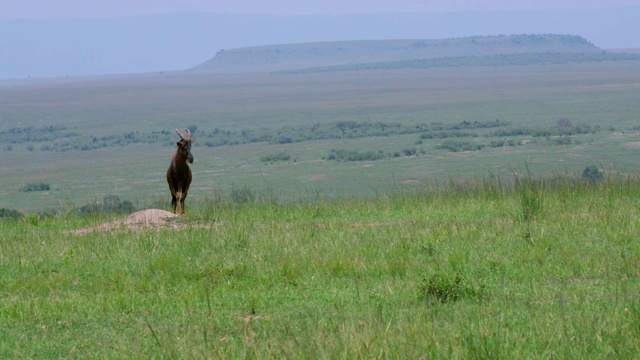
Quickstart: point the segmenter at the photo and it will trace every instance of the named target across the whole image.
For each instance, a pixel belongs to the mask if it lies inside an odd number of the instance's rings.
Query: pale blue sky
[[[632,6],[640,6],[640,0],[316,0],[310,1],[296,0],[127,0],[1,0],[0,4],[0,18],[73,18],[104,17],[183,12],[250,13],[283,14],[335,14],[354,13],[435,12],[536,10],[561,9],[590,9]]]

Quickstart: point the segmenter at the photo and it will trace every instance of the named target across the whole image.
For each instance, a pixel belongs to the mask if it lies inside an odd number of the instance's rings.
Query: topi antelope
[[[191,145],[196,140],[191,138],[191,133],[189,129],[185,129],[187,136],[186,138],[177,128],[176,131],[181,139],[177,144],[177,150],[172,159],[171,164],[167,171],[167,181],[169,185],[172,197],[172,204],[174,213],[178,214],[178,199],[180,203],[181,214],[185,215],[185,201],[190,184],[192,180],[192,172],[187,163],[193,163],[194,159],[191,150]]]

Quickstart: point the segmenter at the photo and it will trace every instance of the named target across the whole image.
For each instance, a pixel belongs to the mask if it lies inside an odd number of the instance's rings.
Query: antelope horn
[[[177,129],[175,129],[176,133],[179,135],[182,140],[185,140],[185,138],[183,134]]]
[[[191,133],[189,129],[185,129],[185,130],[187,133],[187,139],[185,140],[191,140]]]

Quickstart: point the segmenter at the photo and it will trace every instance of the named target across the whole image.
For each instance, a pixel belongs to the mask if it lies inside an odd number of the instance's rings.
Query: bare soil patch
[[[180,227],[180,225],[174,221],[177,215],[171,212],[157,209],[147,209],[134,213],[127,217],[127,218],[106,223],[73,231],[74,234],[83,235],[95,231],[107,231],[120,228],[137,229],[152,229],[165,228],[176,229]]]

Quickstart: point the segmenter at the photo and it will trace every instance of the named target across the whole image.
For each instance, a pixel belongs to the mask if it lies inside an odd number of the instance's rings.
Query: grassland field
[[[0,357],[22,359],[53,358],[273,358],[344,359],[387,358],[393,359],[636,358],[640,350],[640,247],[638,241],[640,182],[636,179],[610,176],[595,185],[566,180],[551,183],[528,174],[509,187],[491,176],[465,187],[452,186],[436,191],[399,191],[370,200],[360,199],[287,203],[263,201],[239,204],[223,196],[200,203],[178,220],[179,229],[115,230],[77,235],[72,231],[111,219],[105,216],[88,216],[70,212],[50,217],[0,221]]]
[[[342,121],[398,123],[407,126],[438,123],[447,126],[464,122],[503,120],[513,127],[556,127],[559,118],[600,130],[574,136],[567,146],[551,146],[553,139],[509,136],[520,145],[454,153],[436,148],[443,139],[425,139],[417,144],[420,134],[324,139],[283,144],[255,143],[209,147],[205,138],[195,143],[194,181],[189,200],[199,202],[215,191],[247,187],[259,193],[266,191],[284,199],[293,199],[302,193],[320,194],[332,198],[369,196],[399,187],[424,187],[444,179],[481,177],[488,169],[508,178],[527,163],[535,173],[578,172],[595,163],[607,170],[634,173],[638,166],[635,153],[640,140],[638,110],[640,79],[639,62],[613,62],[609,63],[512,67],[345,72],[298,75],[264,74],[208,74],[174,73],[88,78],[70,78],[0,86],[0,132],[16,128],[65,127],[76,136],[48,141],[11,144],[5,136],[0,164],[3,170],[0,182],[0,206],[27,212],[69,206],[79,206],[107,195],[117,195],[143,207],[169,196],[163,175],[174,151],[174,137],[168,136],[164,142],[149,144],[141,143],[84,151],[39,151],[42,146],[64,141],[84,141],[92,137],[119,136],[132,132],[172,132],[174,128],[197,127],[194,137],[216,129],[234,131],[283,128]],[[420,156],[393,157],[371,162],[323,161],[332,149],[396,152],[416,146]],[[260,156],[284,151],[292,156],[289,162],[263,163]],[[20,191],[27,183],[42,182],[51,184],[51,191],[27,193]],[[487,144],[491,139],[480,131],[477,136],[464,141]]]
[[[637,61],[571,65],[346,72],[315,74],[157,74],[1,82],[0,87],[0,168],[0,208],[23,211],[24,218],[0,220],[0,358],[132,358],[515,359],[600,358],[635,359],[640,352],[640,244],[637,240],[640,197],[636,153],[640,147],[640,65]],[[116,230],[78,235],[73,231],[119,218],[123,214],[79,213],[76,207],[112,194],[133,202],[136,208],[169,207],[164,174],[174,151],[172,134],[155,142],[114,144],[98,149],[57,151],[40,149],[55,143],[113,136],[124,140],[129,133],[152,134],[197,125],[193,182],[185,216],[175,221],[179,229]],[[496,121],[508,124],[497,128],[462,129],[476,135],[452,139],[421,137],[425,131],[385,136],[335,137],[286,143],[256,142],[208,147],[206,135],[215,129],[231,132],[296,129],[309,125],[343,122],[452,126]],[[15,128],[53,129],[62,126],[74,136],[39,141],[11,142],[7,135]],[[494,129],[557,129],[563,119],[592,130],[577,134],[495,136]],[[329,161],[332,149],[402,153],[373,161]],[[495,140],[514,140],[514,145],[459,152],[440,148],[447,140],[486,145]],[[583,168],[596,164],[604,172],[601,182],[579,182]],[[292,156],[287,161],[264,162],[261,156],[283,152]],[[50,183],[48,191],[23,191],[27,184]],[[419,153],[404,157],[403,149],[418,147]],[[51,208],[59,210],[48,217],[38,214]],[[249,201],[238,201],[234,194],[249,195]]]

